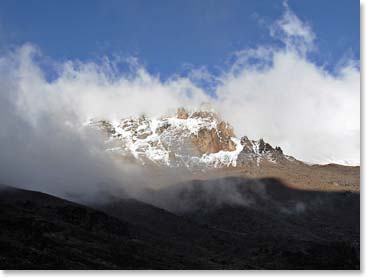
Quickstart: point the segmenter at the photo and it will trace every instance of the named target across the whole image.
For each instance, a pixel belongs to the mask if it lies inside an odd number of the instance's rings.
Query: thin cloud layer
[[[309,24],[302,21],[295,15],[288,5],[287,1],[284,1],[283,4],[284,8],[284,12],[281,18],[277,20],[274,24],[270,26],[270,32],[271,36],[281,39],[285,45],[289,50],[295,51],[303,55],[310,51],[315,50],[315,43],[316,35]]]

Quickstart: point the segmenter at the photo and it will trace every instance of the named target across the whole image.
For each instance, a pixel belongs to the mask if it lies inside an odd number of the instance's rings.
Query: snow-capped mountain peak
[[[175,115],[156,118],[151,118],[144,116],[128,118],[116,121],[98,120],[93,120],[88,124],[104,131],[107,136],[106,145],[106,150],[121,157],[139,162],[144,165],[150,164],[171,167],[186,167],[190,169],[206,167],[235,167],[255,162],[257,166],[264,160],[276,163],[283,154],[280,148],[274,148],[261,139],[257,141],[251,140],[246,137],[237,138],[232,127],[214,112],[210,111],[190,111],[180,108]]]

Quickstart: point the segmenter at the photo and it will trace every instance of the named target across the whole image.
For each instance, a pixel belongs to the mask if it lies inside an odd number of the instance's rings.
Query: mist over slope
[[[342,192],[320,192],[291,189],[275,179],[249,180],[241,178],[227,178],[218,180],[189,182],[154,192],[155,206],[134,199],[115,196],[108,201],[82,205],[41,193],[0,185],[0,221],[2,228],[0,236],[0,268],[6,269],[188,269],[359,269],[359,194]],[[160,208],[163,204],[168,211]]]

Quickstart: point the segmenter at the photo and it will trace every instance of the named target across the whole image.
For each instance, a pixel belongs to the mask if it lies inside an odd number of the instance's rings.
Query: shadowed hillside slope
[[[215,180],[186,182],[163,189],[149,192],[151,204],[132,199],[113,197],[107,202],[88,204],[91,208],[45,194],[2,186],[0,190],[0,268],[5,269],[144,269],[359,269],[359,194],[348,192],[328,192],[306,191],[289,188],[276,179],[264,179],[252,180],[233,177]]]

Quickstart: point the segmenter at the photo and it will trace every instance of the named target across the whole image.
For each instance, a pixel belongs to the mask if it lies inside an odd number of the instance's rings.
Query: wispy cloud
[[[284,8],[284,12],[281,18],[277,20],[274,24],[270,26],[270,33],[273,37],[281,39],[289,50],[296,51],[301,54],[305,54],[309,51],[315,50],[315,46],[314,42],[316,38],[316,35],[309,24],[299,19],[297,15],[293,12],[289,6],[287,1],[284,1],[283,4]]]

